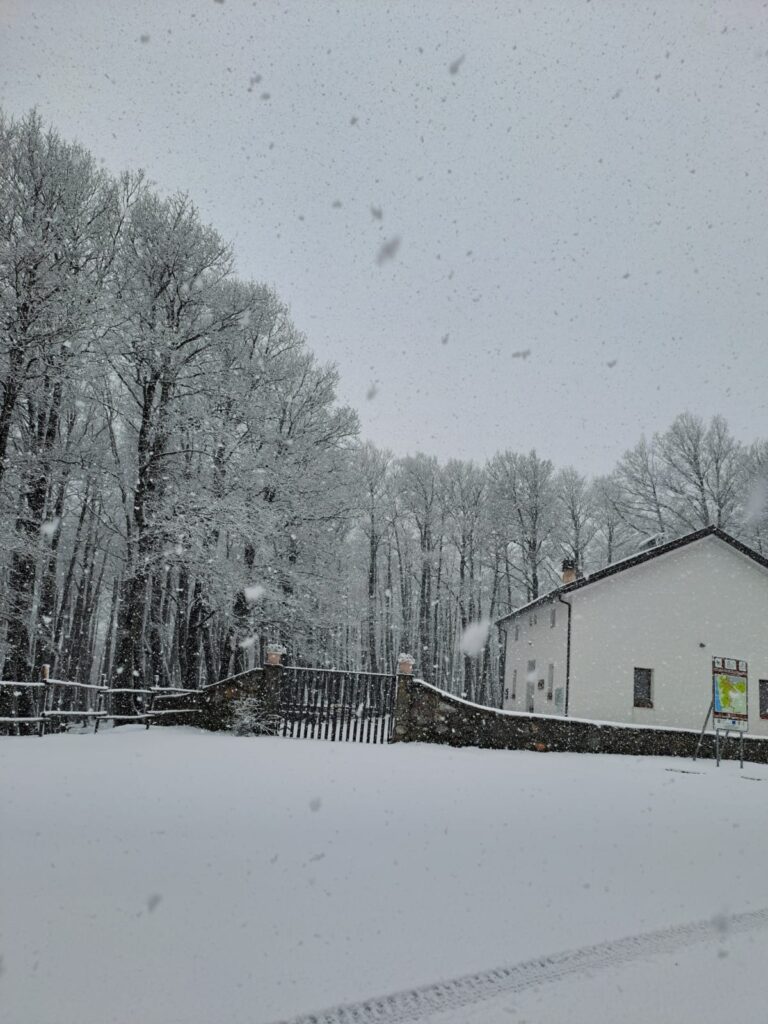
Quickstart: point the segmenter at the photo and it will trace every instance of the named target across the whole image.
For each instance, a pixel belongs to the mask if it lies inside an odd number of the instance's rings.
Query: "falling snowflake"
[[[400,237],[396,236],[382,244],[376,259],[377,264],[381,265],[394,258],[400,246]]]
[[[476,657],[482,653],[491,627],[491,623],[490,619],[483,619],[476,622],[468,624],[462,633],[460,640],[459,646],[461,653],[471,657]]]
[[[260,599],[265,593],[265,589],[262,585],[254,584],[245,587],[243,592],[247,602],[250,603],[254,603]]]
[[[56,534],[59,528],[61,522],[60,517],[55,517],[45,521],[40,525],[40,532],[43,537],[48,540],[52,540]]]

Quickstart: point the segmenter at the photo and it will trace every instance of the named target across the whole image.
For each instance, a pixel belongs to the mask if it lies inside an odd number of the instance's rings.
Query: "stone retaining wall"
[[[393,742],[423,742],[486,748],[693,757],[699,735],[693,731],[605,724],[581,720],[501,711],[472,704],[448,694],[412,677],[401,675],[399,679]],[[748,737],[744,741],[744,760],[768,764],[768,740]],[[709,733],[704,738],[699,757],[715,757],[714,737]],[[738,741],[721,743],[721,756],[738,759]]]
[[[169,698],[167,709],[180,712],[177,716],[168,712],[157,718],[156,725],[193,725],[212,731],[223,731],[231,728],[234,702],[246,696],[261,696],[266,704],[275,704],[278,698],[273,676],[267,668],[246,671],[229,679],[209,686],[190,694]],[[158,702],[157,707],[163,708]]]

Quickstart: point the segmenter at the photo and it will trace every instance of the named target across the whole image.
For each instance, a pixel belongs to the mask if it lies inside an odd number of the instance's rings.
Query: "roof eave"
[[[564,585],[523,605],[497,620],[495,625],[500,628],[504,623],[529,610],[567,593],[574,591],[631,568],[710,536],[714,536],[768,570],[768,559],[756,551],[718,527],[711,525],[682,536],[645,552],[640,552],[614,563],[596,572]]]

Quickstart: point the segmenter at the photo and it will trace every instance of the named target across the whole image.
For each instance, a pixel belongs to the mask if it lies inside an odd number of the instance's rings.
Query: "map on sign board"
[[[712,666],[713,682],[713,711],[715,719],[748,720],[747,690],[747,663],[736,659],[724,658],[713,658]]]

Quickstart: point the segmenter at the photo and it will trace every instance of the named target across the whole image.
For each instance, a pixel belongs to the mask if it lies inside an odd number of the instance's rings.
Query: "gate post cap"
[[[413,675],[413,667],[415,663],[415,659],[410,654],[404,653],[400,653],[398,656],[398,662],[397,673],[400,675]]]
[[[286,652],[286,648],[282,645],[278,643],[274,643],[266,645],[266,664],[272,666],[277,666],[281,665],[283,656]]]

